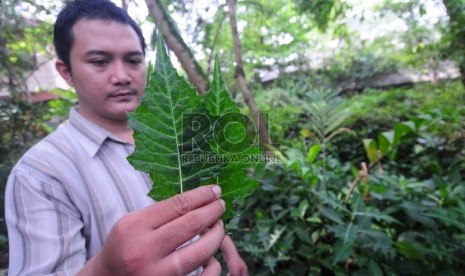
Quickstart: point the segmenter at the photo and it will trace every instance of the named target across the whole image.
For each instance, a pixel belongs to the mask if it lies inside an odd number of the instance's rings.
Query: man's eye
[[[97,60],[91,60],[90,63],[97,66],[103,66],[109,63],[108,62],[107,60],[99,59]]]
[[[129,59],[127,62],[131,65],[138,65],[142,63],[143,61],[140,59]]]

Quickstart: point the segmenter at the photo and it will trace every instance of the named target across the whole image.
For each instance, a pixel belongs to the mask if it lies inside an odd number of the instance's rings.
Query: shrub
[[[312,275],[316,274],[345,275],[409,275],[434,274],[457,275],[465,268],[465,239],[463,222],[465,218],[465,188],[463,177],[463,151],[449,143],[454,136],[449,131],[456,128],[452,126],[444,127],[445,123],[451,121],[459,122],[463,116],[460,111],[442,107],[441,104],[460,105],[450,101],[451,95],[439,95],[435,100],[427,99],[434,91],[414,96],[412,91],[408,97],[417,97],[417,101],[408,108],[384,117],[380,106],[378,111],[381,124],[377,124],[376,114],[364,113],[362,109],[348,108],[354,115],[334,129],[345,127],[353,130],[358,135],[341,135],[330,138],[331,132],[320,131],[323,135],[316,135],[315,126],[330,125],[321,123],[315,124],[318,112],[323,112],[333,96],[319,102],[313,98],[307,103],[320,104],[319,108],[300,107],[307,112],[300,115],[299,128],[309,130],[281,147],[283,158],[281,163],[267,164],[255,174],[262,183],[252,197],[238,205],[238,214],[228,226],[253,275]],[[414,131],[406,131],[391,149],[370,164],[361,140],[368,138],[379,146],[380,133],[393,131],[407,125],[404,121],[421,122]],[[369,132],[363,132],[363,126],[353,125],[365,117],[371,121]],[[345,101],[331,110],[335,115],[349,105]],[[341,158],[340,151],[343,147],[356,159]],[[451,153],[444,161],[441,155],[446,149]],[[351,149],[343,140],[360,146]],[[380,98],[394,97],[378,93]],[[389,99],[384,107],[390,108]],[[366,165],[359,166],[361,161],[365,161]],[[378,100],[374,94],[372,100]]]

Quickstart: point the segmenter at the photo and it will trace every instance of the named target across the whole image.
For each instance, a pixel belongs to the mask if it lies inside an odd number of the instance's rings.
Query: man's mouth
[[[134,96],[137,96],[137,92],[133,90],[122,90],[124,91],[119,91],[113,92],[108,95],[109,98],[130,98]]]

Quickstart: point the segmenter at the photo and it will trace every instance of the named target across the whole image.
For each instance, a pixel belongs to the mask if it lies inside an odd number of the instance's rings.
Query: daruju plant
[[[194,188],[200,185],[216,183],[222,187],[222,196],[228,207],[224,219],[230,218],[234,199],[245,197],[251,193],[258,183],[247,175],[246,170],[254,167],[260,153],[256,144],[247,131],[251,127],[247,116],[240,113],[236,103],[230,98],[221,75],[218,58],[216,60],[213,80],[210,91],[203,97],[181,76],[177,74],[170,60],[161,38],[158,41],[155,67],[149,67],[148,84],[139,106],[135,112],[129,114],[129,125],[134,129],[135,151],[127,159],[137,169],[149,174],[154,184],[148,195],[158,201]],[[242,162],[245,160],[253,160],[250,162]]]

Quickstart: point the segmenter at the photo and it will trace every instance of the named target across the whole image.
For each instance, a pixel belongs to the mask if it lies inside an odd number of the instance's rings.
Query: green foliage
[[[397,51],[395,54],[385,50],[384,47],[392,47],[392,45],[387,45],[387,41],[380,41],[378,40],[371,43],[365,43],[362,45],[349,45],[345,47],[341,47],[330,62],[328,67],[318,72],[327,79],[326,84],[339,85],[346,89],[350,89],[354,85],[361,85],[360,83],[366,82],[377,76],[382,74],[395,72],[398,70],[402,63],[397,60],[399,54]]]
[[[440,206],[429,198],[440,191],[430,182],[419,182],[413,179],[405,179],[390,175],[373,175],[370,179],[370,199],[364,199],[360,190],[354,193],[349,204],[344,204],[340,197],[346,186],[341,175],[339,181],[332,179],[333,187],[325,194],[315,192],[295,174],[283,167],[277,166],[269,169],[261,187],[244,208],[244,224],[251,228],[247,231],[241,230],[236,237],[243,252],[247,253],[254,275],[273,273],[280,275],[304,275],[328,271],[370,274],[367,270],[377,270],[395,274],[412,273],[455,272],[464,265],[462,259],[465,252],[465,240],[460,236],[462,226],[459,222],[464,217],[459,205]],[[460,194],[454,193],[462,202],[464,194],[461,187],[464,181],[460,180],[448,187],[453,191],[461,190]]]
[[[5,0],[0,2],[0,91],[7,94],[10,98],[0,99],[0,184],[4,184],[11,168],[23,152],[49,131],[48,120],[51,116],[48,104],[31,104],[24,100],[27,91],[26,80],[32,71],[38,67],[39,57],[48,57],[47,46],[51,44],[52,38],[52,24],[38,19],[40,14],[50,13],[56,3],[50,3],[49,9],[42,4],[31,1]]]
[[[460,46],[465,39],[465,7],[463,1],[457,0],[443,0],[444,5],[449,16],[449,23],[446,29],[445,39],[450,43],[452,48],[450,49],[452,53],[459,53],[462,55],[464,51]],[[464,57],[462,56],[461,59],[463,62]]]
[[[65,117],[60,116],[69,112],[69,101],[58,99],[53,101],[54,109],[51,104],[43,103],[30,104],[18,99],[6,101],[0,100],[0,190],[4,191],[8,176],[12,168],[22,155],[28,149],[41,139],[59,124]],[[3,219],[0,228],[0,249],[4,252],[8,251],[7,244],[7,239],[6,226]],[[0,264],[1,268],[7,266],[7,259],[1,257]],[[4,192],[0,192],[0,201],[3,209],[4,196]],[[68,100],[72,101],[75,99],[74,93]]]
[[[309,120],[306,123],[311,131],[305,131],[305,136],[313,138],[320,144],[324,144],[329,141],[337,134],[349,129],[339,128],[350,115],[348,110],[341,109],[342,98],[336,92],[328,90],[316,90],[318,91],[313,91],[306,94],[306,100],[302,101],[303,111],[309,116]]]
[[[444,39],[445,42],[448,56],[452,57],[458,64],[460,70],[462,83],[465,87],[465,51],[463,45],[465,42],[465,6],[462,0],[443,0],[443,2],[449,17],[449,23],[446,28],[445,26]]]
[[[66,90],[56,89],[50,92],[60,97],[54,100],[49,101],[48,104],[49,109],[48,114],[44,119],[48,121],[52,120],[56,117],[63,119],[68,117],[71,107],[76,106],[78,102],[76,93],[72,90]]]
[[[301,12],[310,13],[313,19],[321,30],[326,30],[330,22],[334,21],[340,18],[345,16],[348,6],[347,2],[342,1],[338,0],[313,0],[311,1],[303,0],[296,1],[298,6],[301,10]]]
[[[43,117],[46,110],[43,106],[27,104],[21,101],[13,102],[0,101],[0,161],[0,182],[3,186],[6,182],[7,177],[13,165],[19,158],[22,153],[39,139],[45,135],[44,123],[39,119]]]
[[[257,1],[237,1],[238,11],[237,15],[240,26],[244,26],[240,31],[246,76],[254,76],[256,68],[269,68],[273,66],[283,67],[300,62],[296,56],[304,57],[310,47],[314,48],[318,46],[316,41],[323,36],[322,32],[326,30],[342,34],[346,33],[344,24],[333,23],[345,16],[348,5],[342,1],[309,1],[313,4],[309,6],[306,1],[293,1],[279,0],[273,1],[259,0]],[[223,4],[218,4],[218,8],[214,6],[208,9],[209,13],[214,12],[214,17],[198,18],[196,30],[200,27],[204,31],[195,37],[196,42],[203,47],[202,54],[218,52],[222,60],[228,61],[227,64],[233,64],[234,58],[232,47],[231,31],[228,25],[227,12]],[[187,32],[192,33],[192,27]],[[234,70],[229,67],[230,72]],[[205,61],[209,62],[210,58]]]
[[[274,85],[260,93],[256,93],[255,97],[258,107],[264,114],[268,114],[271,122],[269,125],[270,130],[269,132],[273,141],[279,141],[280,145],[285,146],[289,145],[290,140],[298,136],[300,129],[298,125],[301,122],[302,106],[299,101],[303,97],[303,93],[300,91],[305,91],[307,84],[306,82],[293,83],[289,81],[278,81],[278,85]]]
[[[320,0],[304,1],[300,0],[286,1],[282,0],[272,1],[258,0],[260,1],[238,1],[238,21],[241,28],[241,39],[244,56],[246,77],[256,76],[255,81],[259,81],[258,75],[262,74],[263,70],[279,70],[280,77],[287,78],[298,73],[306,73],[308,77],[316,77],[315,80],[324,81],[325,86],[349,89],[360,82],[369,82],[375,76],[385,73],[397,72],[414,67],[423,73],[438,69],[436,64],[449,55],[440,50],[452,50],[447,41],[441,38],[452,33],[447,26],[448,19],[445,13],[441,1],[430,2],[421,0],[409,1],[379,1],[375,3],[359,1]],[[219,52],[221,59],[232,65],[234,63],[231,37],[227,22],[226,10],[222,2],[218,2],[205,10],[209,13],[190,13],[184,4],[184,15],[190,20],[195,16],[196,22],[194,40],[199,46],[199,59],[206,54],[203,64],[212,65],[212,53]],[[232,73],[225,76],[232,77],[234,68],[230,67],[223,71]],[[172,7],[181,6],[175,0]],[[198,14],[214,14],[214,16],[203,16]],[[187,32],[192,33],[193,28],[189,26]],[[392,28],[393,24],[400,28]]]
[[[397,147],[402,141],[406,136],[412,135],[421,135],[420,131],[421,132],[424,128],[426,123],[432,120],[431,116],[422,116],[424,117],[413,118],[412,120],[398,123],[394,126],[393,130],[386,131],[379,134],[377,139],[367,138],[363,139],[363,143],[370,165],[372,165],[378,162],[385,156],[389,153],[391,153],[391,158],[395,158],[395,151]]]
[[[415,0],[403,2],[399,1],[386,0],[379,3],[375,10],[380,13],[381,18],[385,18],[390,22],[397,20],[403,23],[406,27],[405,31],[401,32],[397,32],[380,39],[387,43],[391,43],[391,48],[383,49],[394,54],[393,59],[405,65],[412,65],[418,68],[424,67],[426,64],[431,63],[431,59],[440,59],[439,50],[441,46],[441,25],[444,19],[440,19],[436,22],[430,19],[434,14],[430,11],[442,9],[440,1],[435,1],[435,3],[426,3],[429,1]],[[405,46],[399,46],[398,41],[402,41]],[[429,24],[425,24],[422,22],[429,22]],[[398,44],[392,43],[396,41]]]
[[[39,103],[31,104],[21,100],[0,101],[0,182],[2,186],[5,184],[11,169],[23,153],[61,123],[68,115],[70,106],[74,105],[76,101],[76,97],[74,93],[70,91],[54,91],[62,97],[47,103]],[[1,198],[4,198],[2,193]]]
[[[329,110],[335,114],[349,109],[352,115],[338,127],[347,126],[358,135],[341,135],[327,141],[327,149],[325,159],[318,137],[307,135],[305,144],[297,135],[282,148],[283,159],[281,163],[267,164],[256,176],[261,179],[260,186],[249,200],[241,204],[240,215],[229,223],[233,237],[247,261],[252,275],[316,275],[320,274],[353,275],[407,275],[436,274],[459,275],[465,266],[465,239],[463,229],[465,191],[462,143],[457,143],[455,131],[461,132],[464,115],[460,100],[465,92],[458,83],[448,83],[437,86],[424,84],[410,89],[400,88],[389,91],[371,91],[342,100],[331,109],[326,109],[333,98],[302,100],[303,93],[289,93],[300,106],[297,125],[316,134],[314,127],[330,124],[332,116],[314,116]],[[365,176],[363,170],[357,171],[359,162],[369,160],[363,147],[363,139],[374,143],[382,154],[379,164],[368,169]],[[273,107],[274,113],[286,107]],[[314,97],[319,93],[308,93]],[[435,169],[429,167],[435,162]],[[350,153],[346,157],[340,153]],[[286,99],[290,104],[294,100]]]
[[[239,109],[229,96],[220,72],[218,59],[216,62],[213,80],[211,84],[211,89],[204,99],[196,93],[195,89],[191,87],[185,79],[178,75],[172,64],[164,46],[163,39],[159,39],[157,47],[157,54],[155,67],[150,69],[148,84],[140,105],[135,112],[129,114],[129,124],[134,130],[134,137],[136,145],[134,153],[127,158],[136,169],[149,173],[154,185],[148,195],[157,200],[161,200],[205,184],[218,183],[223,189],[223,198],[228,206],[232,208],[234,199],[246,196],[251,193],[255,185],[255,181],[248,179],[245,170],[254,164],[241,161],[244,155],[259,154],[258,150],[248,138],[247,125],[244,120],[245,116],[239,113]],[[227,213],[225,218],[231,215]]]
[[[462,166],[463,154],[460,149],[464,148],[463,119],[465,115],[465,110],[462,105],[465,95],[463,87],[457,82],[446,82],[438,85],[420,84],[410,88],[399,88],[387,90],[368,90],[361,94],[344,101],[344,108],[351,110],[352,114],[347,123],[350,128],[357,132],[358,137],[378,140],[380,133],[394,131],[394,126],[399,123],[411,120],[418,120],[423,121],[423,127],[418,134],[405,136],[400,144],[381,161],[386,166],[395,167],[407,176],[423,177],[430,177],[432,173],[444,174],[444,169],[453,166]],[[336,137],[334,142],[339,145],[336,154],[343,160],[357,164],[365,160],[367,156],[359,154],[365,152],[362,143],[346,136]],[[402,160],[401,164],[395,160]]]
[[[47,56],[48,54],[45,50],[52,40],[52,23],[41,21],[36,17],[40,12],[44,13],[47,11],[43,5],[32,2],[34,1],[27,2],[15,0],[6,0],[1,2],[0,15],[0,86],[7,88],[13,97],[17,97],[20,93],[26,93],[25,80],[28,73],[37,67],[38,59],[38,55]]]

